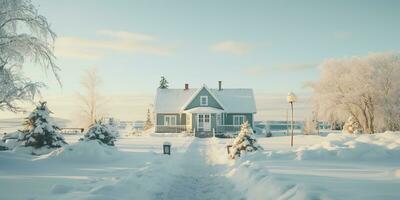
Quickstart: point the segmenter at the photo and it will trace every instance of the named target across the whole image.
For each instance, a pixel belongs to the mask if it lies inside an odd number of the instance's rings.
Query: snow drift
[[[308,160],[336,160],[351,161],[355,160],[362,161],[370,161],[372,160],[389,162],[398,159],[400,156],[400,133],[387,132],[385,133],[356,135],[340,134],[329,134],[323,142],[309,146],[300,147],[294,150],[286,151],[273,151],[267,152],[267,159],[285,159]]]
[[[97,162],[108,162],[116,160],[122,158],[122,152],[120,152],[114,147],[102,144],[95,140],[90,141],[81,141],[74,144],[68,145],[53,151],[49,154],[40,157],[37,159],[49,159],[66,161],[73,162],[84,162],[88,163]]]
[[[236,185],[236,189],[240,191],[241,193],[246,194],[246,199],[260,200],[267,199],[282,199],[305,200],[312,199],[325,200],[332,199],[323,193],[323,189],[319,188],[311,188],[304,185],[300,183],[295,183],[288,181],[284,179],[275,177],[269,174],[265,166],[260,166],[256,163],[248,160],[242,160],[235,164],[234,166],[227,175]]]

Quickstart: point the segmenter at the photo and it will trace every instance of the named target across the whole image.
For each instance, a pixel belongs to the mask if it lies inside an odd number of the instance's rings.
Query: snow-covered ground
[[[116,148],[106,148],[90,143],[77,143],[79,136],[65,136],[71,145],[47,155],[38,157],[9,151],[0,152],[0,199],[148,199],[364,199],[400,199],[400,135],[393,133],[354,136],[338,134],[333,134],[326,136],[310,136],[298,135],[294,137],[295,147],[289,148],[290,137],[286,136],[257,139],[264,148],[262,152],[248,154],[235,161],[228,159],[225,146],[233,140],[215,138],[203,139],[191,137],[176,137],[175,133],[162,138],[158,135],[122,137],[116,142]],[[172,155],[162,155],[162,144],[166,141],[172,142]]]
[[[95,145],[77,145],[77,141],[82,136],[66,136],[67,141],[71,144],[62,151],[39,157],[6,151],[0,152],[0,199],[76,199],[152,199],[152,195],[159,190],[157,186],[164,187],[161,181],[164,177],[168,177],[169,173],[173,173],[176,165],[175,160],[186,151],[187,146],[191,144],[193,137],[183,137],[166,138],[158,137],[128,137],[119,139],[115,149],[111,148],[101,149]],[[165,156],[161,154],[163,141],[173,140],[172,156]]]
[[[400,134],[388,133],[370,135],[353,135],[331,134],[326,137],[298,135],[294,139],[295,148],[290,148],[290,137],[259,138],[259,144],[264,147],[264,151],[260,153],[255,153],[244,157],[234,162],[217,155],[223,155],[223,147],[230,142],[217,139],[213,141],[213,151],[210,155],[212,163],[229,165],[227,175],[245,195],[247,199],[368,199],[400,199],[400,142]]]

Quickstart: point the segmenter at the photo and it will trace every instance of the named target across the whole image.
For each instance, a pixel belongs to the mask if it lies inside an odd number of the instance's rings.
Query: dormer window
[[[208,96],[200,96],[200,106],[208,106]]]

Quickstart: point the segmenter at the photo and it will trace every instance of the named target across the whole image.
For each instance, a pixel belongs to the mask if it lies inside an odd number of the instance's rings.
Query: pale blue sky
[[[103,91],[109,94],[154,94],[160,75],[166,76],[172,87],[182,87],[187,82],[194,87],[198,87],[204,83],[211,87],[217,87],[217,80],[222,80],[225,87],[249,87],[254,88],[256,95],[284,94],[291,90],[301,94],[309,92],[302,85],[304,81],[318,79],[317,65],[325,59],[361,55],[365,55],[371,52],[399,51],[400,47],[400,1],[350,1],[346,0],[336,1],[202,1],[173,0],[163,1],[144,1],[121,0],[117,1],[95,0],[76,1],[62,0],[36,0],[39,11],[46,16],[61,40],[56,46],[59,66],[63,69],[60,74],[64,85],[62,89],[55,85],[52,77],[43,77],[29,67],[28,73],[49,83],[49,89],[44,91],[44,95],[68,95],[80,90],[79,82],[84,68],[96,66],[104,81]]]

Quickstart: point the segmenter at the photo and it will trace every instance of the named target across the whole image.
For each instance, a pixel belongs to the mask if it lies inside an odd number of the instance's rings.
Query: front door
[[[211,115],[209,114],[198,114],[198,131],[202,132],[211,131]]]

